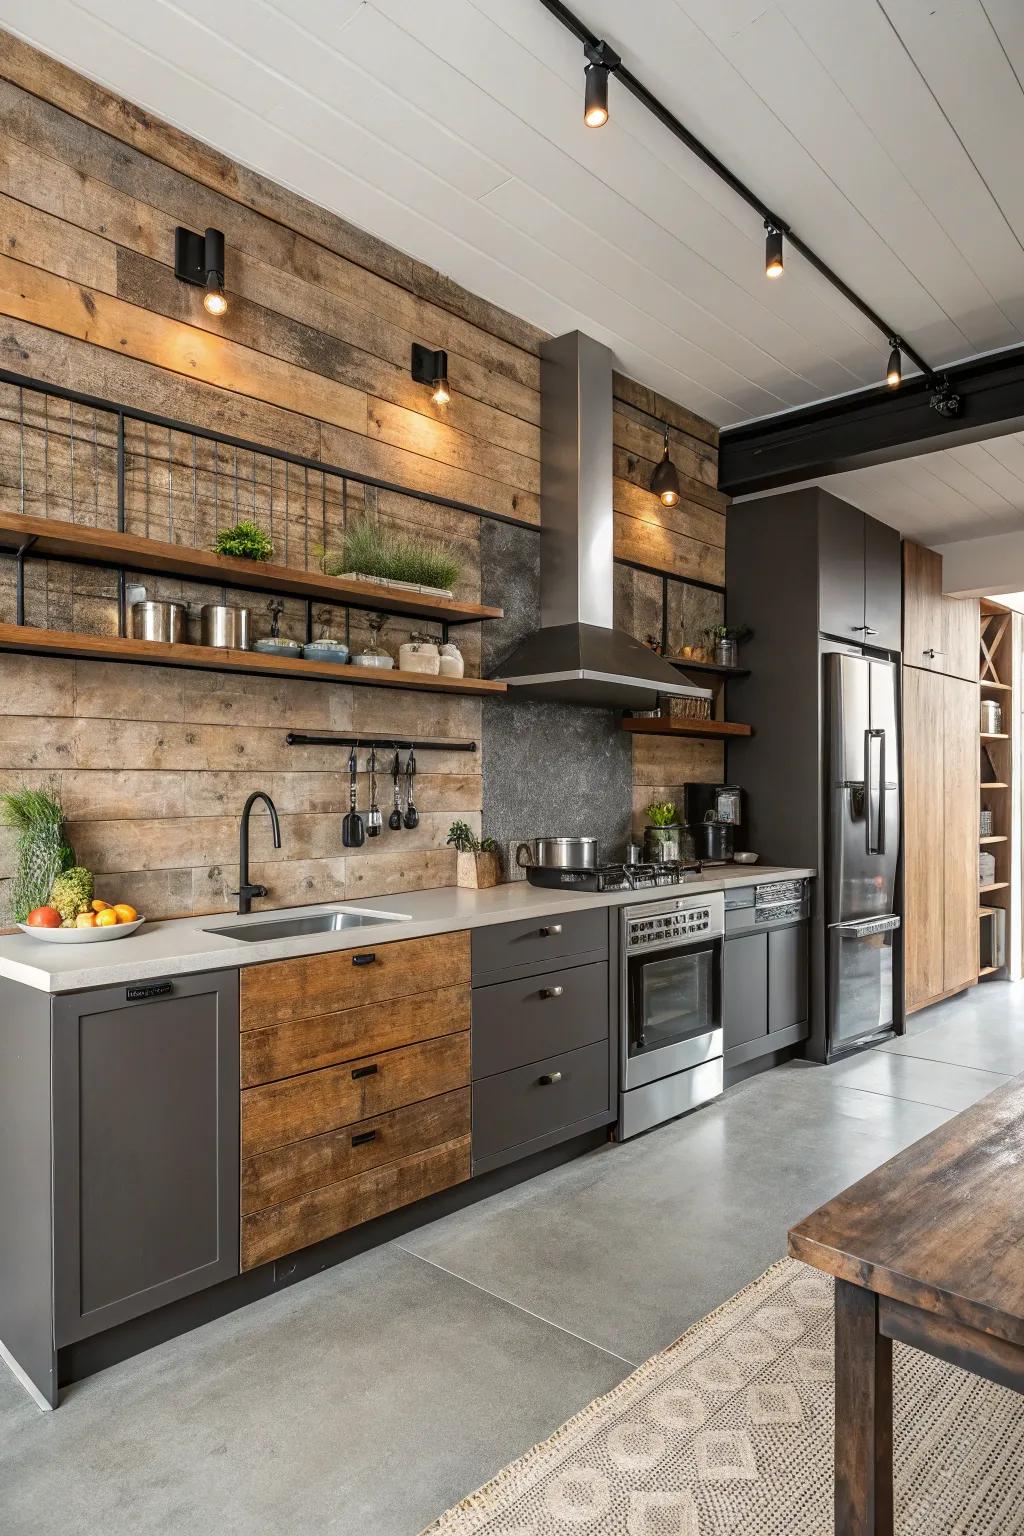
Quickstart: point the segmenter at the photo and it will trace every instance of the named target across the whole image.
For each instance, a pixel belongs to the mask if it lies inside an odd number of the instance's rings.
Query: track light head
[[[222,316],[228,308],[228,302],[224,291],[225,243],[223,232],[211,227],[202,235],[178,226],[175,236],[175,274],[181,280],[205,289],[203,300],[204,307],[209,314],[216,317]]]
[[[770,221],[766,220],[765,225],[766,233],[765,275],[772,280],[781,277],[784,271],[783,240],[782,230]]]
[[[585,69],[585,98],[584,121],[587,126],[593,128],[604,126],[608,120],[608,82],[610,73],[619,67],[621,59],[603,40],[593,45],[585,45],[584,50],[587,62]]]
[[[650,490],[658,495],[663,505],[672,507],[678,503],[680,496],[680,484],[678,472],[670,457],[669,432],[666,425],[662,460],[654,467],[650,483]]]
[[[902,341],[900,337],[895,336],[890,339],[891,350],[886,373],[886,382],[889,387],[895,388],[900,386],[902,382]]]
[[[417,343],[412,343],[411,372],[413,380],[430,386],[434,403],[438,405],[446,405],[450,400],[450,390],[447,373],[447,353],[443,350],[433,350]]]

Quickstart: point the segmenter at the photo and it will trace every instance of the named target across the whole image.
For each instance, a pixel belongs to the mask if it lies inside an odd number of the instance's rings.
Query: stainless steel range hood
[[[654,709],[660,693],[710,699],[710,691],[685,683],[675,669],[646,646],[613,627],[612,392],[613,357],[607,347],[578,331],[541,344],[541,521],[540,566],[541,628],[518,646],[494,674],[528,696],[631,709]]]

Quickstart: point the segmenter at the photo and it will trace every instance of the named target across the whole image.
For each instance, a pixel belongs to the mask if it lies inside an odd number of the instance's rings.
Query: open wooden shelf
[[[505,682],[475,678],[457,678],[310,661],[223,648],[71,633],[0,623],[0,651],[121,662],[143,663],[214,671],[323,681],[465,695],[502,695],[508,690]]]
[[[980,732],[980,740],[1009,740],[1009,733],[996,733]]]
[[[1004,881],[997,881],[979,887],[979,893],[985,893],[1008,888],[1010,882]]]
[[[979,681],[981,689],[985,690],[1005,692],[1012,692],[1012,685],[1007,683],[991,679],[981,678]]]
[[[987,966],[979,969],[978,973],[979,979],[995,973],[1004,968],[1003,967],[991,966]]]
[[[990,782],[980,781],[980,791],[995,790],[1005,790],[1010,788],[1008,782],[998,781],[988,781]]]
[[[716,720],[644,718],[625,717],[621,722],[621,728],[632,733],[696,738],[745,737],[752,735],[752,727],[743,723]]]
[[[134,571],[212,582],[228,587],[270,593],[447,623],[465,623],[503,618],[502,609],[376,586],[277,565],[223,556],[189,547],[63,521],[0,511],[0,551],[15,552],[28,540],[32,540],[29,555],[124,568]]]
[[[988,844],[996,844],[1008,841],[1008,836],[1004,834],[1000,835],[996,835],[980,836],[979,843],[983,845]]]
[[[721,665],[717,663],[692,660],[676,656],[662,656],[669,664],[683,671],[690,671],[709,674],[723,678],[734,678],[750,676],[749,669]]]

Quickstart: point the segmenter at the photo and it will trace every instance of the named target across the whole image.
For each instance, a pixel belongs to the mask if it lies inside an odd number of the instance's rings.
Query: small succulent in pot
[[[214,547],[217,554],[263,562],[271,560],[273,553],[273,544],[270,538],[258,524],[251,520],[240,520],[231,527],[218,531]]]
[[[478,838],[465,821],[455,821],[450,827],[446,843],[457,850],[457,884],[461,887],[476,889],[490,888],[500,883],[501,873],[497,842],[491,837]]]

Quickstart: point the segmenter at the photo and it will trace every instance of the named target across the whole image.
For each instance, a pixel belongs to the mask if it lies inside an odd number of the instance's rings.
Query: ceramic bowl
[[[133,933],[144,923],[145,919],[141,917],[131,921],[109,926],[77,929],[51,928],[32,926],[18,922],[17,927],[29,937],[48,943],[73,944],[105,942],[126,937]]]
[[[734,862],[739,864],[752,865],[758,861],[759,856],[756,852],[736,852],[733,857]]]

